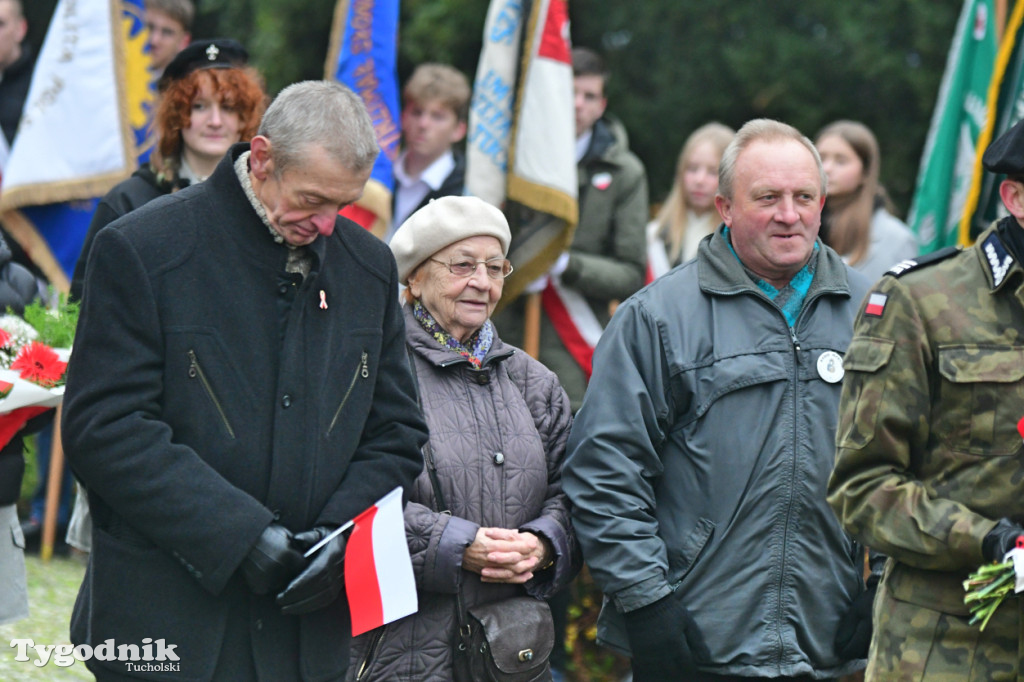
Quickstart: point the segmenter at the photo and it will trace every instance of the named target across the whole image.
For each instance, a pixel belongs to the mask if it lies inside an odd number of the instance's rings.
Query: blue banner
[[[326,71],[328,77],[345,84],[362,97],[373,122],[381,152],[370,176],[389,191],[393,191],[393,164],[399,154],[400,130],[399,96],[396,71],[399,0],[339,0],[336,8]]]

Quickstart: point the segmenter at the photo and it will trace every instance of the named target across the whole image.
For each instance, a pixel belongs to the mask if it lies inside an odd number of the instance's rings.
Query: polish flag
[[[887,300],[887,295],[879,293],[871,293],[868,300],[865,310],[865,314],[875,316],[882,316]]]
[[[353,520],[353,529],[347,541],[345,564],[345,583],[352,624],[352,635],[356,636],[416,612],[418,605],[414,576],[405,534],[402,500],[402,488],[398,487]]]

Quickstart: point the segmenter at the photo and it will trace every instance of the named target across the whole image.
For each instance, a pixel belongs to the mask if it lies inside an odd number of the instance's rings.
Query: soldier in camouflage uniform
[[[875,285],[862,306],[844,362],[846,371],[837,432],[838,456],[827,499],[847,530],[862,542],[890,556],[874,606],[874,628],[866,680],[982,681],[1021,680],[1024,633],[1024,601],[1012,597],[999,607],[983,632],[969,621],[962,581],[982,563],[1001,558],[1024,530],[1024,448],[1016,426],[1024,415],[1024,172],[1024,128],[1018,124],[990,146],[983,159],[987,169],[1011,176],[1000,185],[1001,198],[1011,215],[986,230],[971,249],[950,249],[896,266]]]

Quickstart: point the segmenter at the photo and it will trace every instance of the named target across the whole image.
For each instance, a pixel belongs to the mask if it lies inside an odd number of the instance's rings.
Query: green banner
[[[959,223],[971,185],[978,138],[986,120],[988,90],[997,54],[994,0],[966,0],[957,25],[925,146],[908,223],[918,236],[922,254],[959,242]]]
[[[978,141],[978,150],[985,150],[987,146],[1024,117],[1024,50],[1021,45],[1024,34],[1024,0],[1017,0],[1004,32],[990,88],[990,99],[996,97],[997,104],[990,107],[986,128]],[[984,170],[979,159],[975,166],[971,192],[968,199],[961,225],[962,232],[967,232],[972,240],[995,220],[1008,214],[999,195],[999,185],[1006,175],[990,173]]]

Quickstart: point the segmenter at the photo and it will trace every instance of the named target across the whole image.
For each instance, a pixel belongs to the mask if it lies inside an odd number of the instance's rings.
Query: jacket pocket
[[[369,371],[368,362],[369,354],[364,349],[361,353],[359,361],[355,368],[345,391],[334,413],[327,430],[327,435],[331,434],[337,424],[342,413],[343,409],[348,402],[358,382],[369,378]]]
[[[958,573],[933,571],[916,568],[890,560],[891,565],[884,578],[886,585],[896,600],[943,613],[966,618],[970,618],[970,609],[964,602],[964,592],[962,583],[966,576]]]
[[[844,388],[846,392],[845,409],[840,411],[837,428],[837,443],[840,447],[856,449],[863,448],[874,438],[878,416],[882,411],[885,392],[884,382],[870,380],[866,375],[873,374],[889,363],[895,344],[893,340],[867,337],[856,337],[851,342],[844,357]]]
[[[945,346],[938,349],[938,368],[942,379],[938,387],[937,410],[945,417],[932,425],[935,435],[953,450],[976,455],[1012,455],[1021,449],[1022,443],[1016,427],[1021,415],[1012,410],[1024,400],[1024,347],[974,345]]]
[[[710,519],[700,517],[691,532],[683,540],[679,546],[670,549],[668,559],[669,565],[668,582],[676,583],[684,579],[697,560],[706,545],[713,536],[715,525]]]
[[[218,397],[207,375],[203,370],[195,350],[190,348],[187,355],[189,361],[188,372],[188,378],[198,380],[210,400],[229,436],[233,439],[235,438],[235,433],[228,418],[222,402]]]

